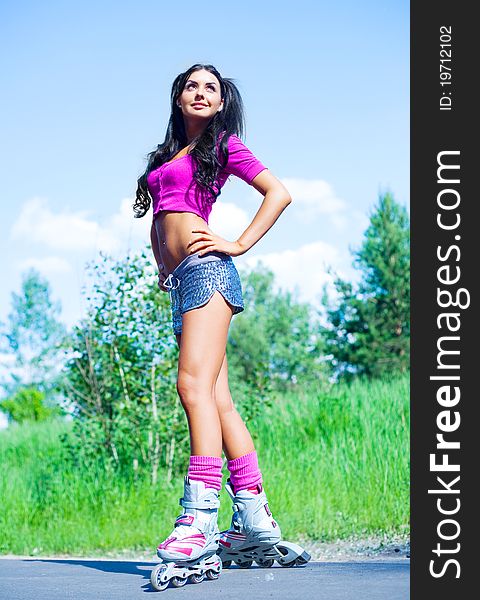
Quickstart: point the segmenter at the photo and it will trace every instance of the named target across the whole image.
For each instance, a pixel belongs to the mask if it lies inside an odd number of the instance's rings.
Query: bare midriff
[[[191,231],[199,227],[210,229],[208,225],[203,218],[193,213],[187,212],[178,212],[165,210],[158,213],[155,217],[154,222],[158,240],[158,245],[165,274],[171,274],[184,258],[191,254],[191,247],[186,247],[189,243],[200,236],[200,234],[195,234]]]

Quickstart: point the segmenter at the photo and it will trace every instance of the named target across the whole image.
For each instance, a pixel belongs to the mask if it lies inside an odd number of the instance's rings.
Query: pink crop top
[[[203,218],[207,223],[215,198],[194,180],[195,163],[191,154],[187,154],[179,158],[164,164],[150,172],[147,177],[148,187],[153,200],[153,221],[158,213],[164,210],[180,212],[191,212]],[[224,169],[220,170],[218,176],[218,184],[221,189],[230,175],[235,175],[249,184],[261,171],[267,168],[258,160],[236,135],[232,134],[229,138],[228,143],[229,157]]]

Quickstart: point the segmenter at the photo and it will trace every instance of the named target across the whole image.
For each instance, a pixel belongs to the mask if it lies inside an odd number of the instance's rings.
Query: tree
[[[409,363],[410,326],[409,322],[410,302],[410,280],[409,275],[410,253],[409,221],[406,209],[395,201],[390,192],[381,195],[370,217],[370,223],[365,233],[361,248],[354,253],[354,267],[362,273],[358,286],[336,277],[335,286],[339,300],[333,308],[328,297],[324,300],[327,310],[329,326],[324,329],[327,345],[332,357],[332,364],[337,374],[364,374],[368,376],[378,376],[395,371],[407,371]]]
[[[87,298],[87,315],[72,331],[67,345],[63,384],[63,391],[73,415],[73,431],[61,438],[74,463],[102,463],[105,467],[128,473],[139,471],[150,475],[152,483],[156,483],[159,468],[164,466],[171,477],[175,466],[182,466],[187,461],[188,433],[185,420],[179,410],[175,382],[178,349],[171,328],[170,319],[171,315],[168,295],[160,291],[147,254],[143,252],[116,260],[100,252],[100,260],[87,265],[87,276],[93,280]]]
[[[27,386],[19,389],[12,397],[0,402],[0,410],[8,415],[9,421],[13,421],[17,423],[21,423],[25,421],[45,421],[55,415],[60,415],[64,413],[59,406],[53,407],[49,407],[45,405],[45,394],[34,387]]]
[[[3,366],[10,372],[10,379],[0,382],[7,396],[12,396],[23,387],[34,386],[52,402],[58,374],[59,355],[62,350],[62,344],[65,334],[65,326],[56,319],[61,311],[60,302],[52,302],[49,282],[42,278],[39,272],[32,268],[23,275],[20,294],[12,293],[12,309],[7,318],[7,324],[3,324],[0,333],[1,349],[10,360],[3,360]]]

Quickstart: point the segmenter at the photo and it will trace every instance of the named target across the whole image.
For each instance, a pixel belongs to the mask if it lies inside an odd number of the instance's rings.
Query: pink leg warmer
[[[203,481],[206,487],[210,487],[221,491],[222,483],[222,466],[223,462],[221,457],[199,456],[193,454],[190,458],[188,473],[188,477],[192,480]]]
[[[258,459],[256,451],[227,462],[227,466],[230,472],[230,480],[234,489],[234,493],[237,493],[238,491],[247,489],[257,493],[262,490],[262,476],[258,464]]]

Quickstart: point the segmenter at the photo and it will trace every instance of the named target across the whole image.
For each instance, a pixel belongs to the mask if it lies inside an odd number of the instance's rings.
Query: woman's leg
[[[234,405],[230,391],[228,381],[228,366],[226,353],[225,353],[219,375],[216,382],[215,391],[215,396],[217,408],[221,422],[223,442],[223,448],[226,456],[229,461],[255,451],[254,443],[248,430],[240,415]]]
[[[251,436],[246,426],[234,405],[231,395],[228,382],[228,366],[226,352],[223,357],[222,365],[215,384],[215,400],[221,426],[223,450],[228,460],[232,460],[245,455],[254,451],[255,449]],[[177,343],[180,348],[182,334],[176,334]]]
[[[202,307],[185,312],[182,317],[182,333],[181,337],[178,368],[177,389],[188,420],[192,455],[215,457],[222,457],[222,427],[215,396],[215,386],[224,359],[229,326],[234,311],[219,292],[215,291],[209,302]]]

